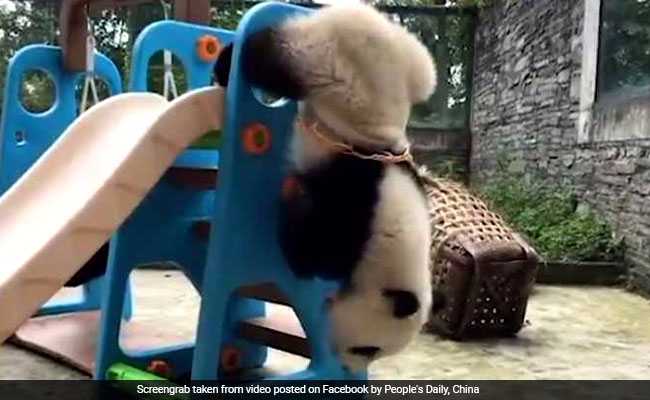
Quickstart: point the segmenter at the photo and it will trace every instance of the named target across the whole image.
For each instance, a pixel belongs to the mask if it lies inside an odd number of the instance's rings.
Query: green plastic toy
[[[142,399],[140,398],[155,400],[167,400],[171,398],[182,400],[190,400],[190,395],[182,392],[176,391],[172,398],[169,394],[142,393],[138,391],[142,384],[134,384],[133,381],[146,382],[150,383],[144,386],[169,387],[178,387],[179,385],[175,384],[169,380],[156,375],[122,363],[118,363],[111,366],[107,371],[106,378],[111,381],[114,386],[121,391],[135,398]]]
[[[123,363],[118,363],[111,366],[108,370],[106,374],[106,379],[110,380],[119,381],[149,381],[153,380],[160,381],[166,381],[167,379],[161,377],[151,373],[149,373]]]

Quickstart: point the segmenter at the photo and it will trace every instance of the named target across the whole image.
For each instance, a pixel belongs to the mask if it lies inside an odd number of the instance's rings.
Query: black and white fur
[[[301,194],[285,200],[282,206],[281,245],[291,268],[298,276],[306,278],[317,277],[343,281],[343,289],[331,300],[329,311],[333,327],[333,343],[344,365],[354,371],[364,369],[372,360],[399,352],[416,336],[427,317],[431,303],[431,291],[428,265],[431,235],[426,197],[416,175],[407,163],[385,163],[336,152],[296,125],[290,152],[293,174],[300,184]],[[292,19],[277,27],[256,33],[245,43],[242,54],[244,71],[250,82],[275,94],[299,100],[299,114],[323,125],[330,139],[343,141],[366,153],[385,151],[400,153],[407,146],[406,125],[412,105],[427,99],[434,90],[436,79],[434,63],[426,48],[412,35],[386,18],[370,6],[355,4],[323,8],[309,16]],[[217,64],[217,79],[223,85],[227,84],[228,59]]]

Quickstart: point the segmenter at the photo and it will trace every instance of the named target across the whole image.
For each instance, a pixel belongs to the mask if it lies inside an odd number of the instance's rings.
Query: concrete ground
[[[381,379],[650,379],[650,301],[619,289],[611,288],[582,288],[539,286],[530,301],[527,318],[529,322],[516,339],[508,339],[460,343],[442,339],[432,335],[423,334],[402,354],[379,361],[371,369],[371,378]],[[181,273],[173,271],[138,271],[134,274],[137,290],[136,320],[155,324],[190,339],[194,334],[199,298]],[[9,345],[1,345],[0,350],[0,379],[80,379],[84,376],[64,366]],[[299,369],[306,365],[306,360],[274,351],[270,357],[270,370],[286,372]]]

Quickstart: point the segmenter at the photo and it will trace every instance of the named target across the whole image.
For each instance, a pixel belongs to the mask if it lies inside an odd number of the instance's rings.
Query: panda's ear
[[[395,289],[384,289],[382,294],[392,302],[393,308],[393,315],[395,318],[402,319],[410,316],[416,313],[420,308],[420,303],[416,295],[411,291]]]
[[[282,32],[273,28],[267,28],[250,36],[244,44],[242,55],[243,71],[250,84],[278,96],[299,100],[305,97],[307,93],[307,89],[298,72],[300,68],[291,53],[292,46]]]
[[[220,86],[224,87],[228,87],[230,69],[231,69],[233,49],[233,44],[231,43],[221,50],[214,68],[214,77],[216,81]]]
[[[412,103],[416,104],[426,101],[435,91],[437,84],[437,68],[436,63],[429,51],[420,41],[416,39],[414,35],[410,34],[404,44],[408,50],[410,63],[410,73],[409,90]]]

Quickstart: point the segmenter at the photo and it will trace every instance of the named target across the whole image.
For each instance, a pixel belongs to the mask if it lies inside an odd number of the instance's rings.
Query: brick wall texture
[[[645,291],[650,292],[650,131],[647,140],[610,141],[578,144],[577,120],[579,104],[582,55],[581,46],[584,5],[583,0],[497,0],[494,5],[481,11],[479,15],[475,45],[472,110],[472,150],[470,160],[471,181],[476,183],[497,173],[497,161],[506,159],[509,172],[540,176],[548,182],[574,186],[581,201],[606,218],[620,235],[624,235],[628,247],[627,257],[633,282]]]

